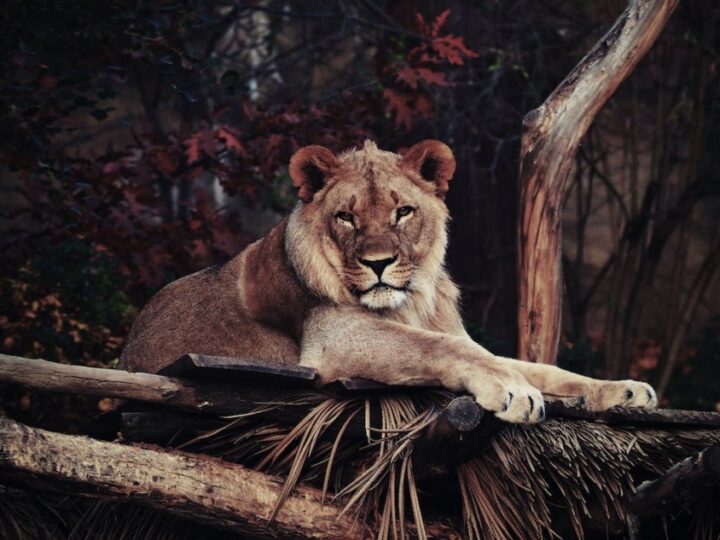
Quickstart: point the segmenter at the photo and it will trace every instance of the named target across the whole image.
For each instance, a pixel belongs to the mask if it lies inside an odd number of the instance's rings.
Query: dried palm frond
[[[32,493],[0,485],[0,537],[4,540],[199,540],[237,539],[238,535],[209,528],[150,509],[133,505],[98,501],[77,497]]]
[[[487,453],[458,467],[458,477],[463,497],[464,520],[468,539],[485,539],[540,538],[554,536],[549,501],[558,502],[567,513],[575,536],[580,539],[584,538],[584,522],[600,513],[604,522],[625,523],[626,517],[622,502],[639,478],[645,475],[657,475],[679,460],[711,443],[720,441],[720,430],[673,431],[623,428],[581,421],[572,422],[553,420],[537,426],[509,426],[496,436]]]
[[[559,537],[553,529],[553,519],[564,513],[575,536],[582,539],[588,519],[624,524],[623,498],[637,481],[661,472],[673,463],[720,439],[720,430],[675,431],[612,427],[597,423],[555,420],[536,426],[508,426],[495,436],[484,454],[457,467],[458,488],[467,537],[501,539]],[[342,512],[353,511],[358,519],[375,522],[378,538],[408,538],[407,522],[414,523],[412,535],[425,539],[421,505],[423,499],[414,478],[412,452],[415,440],[436,417],[439,409],[450,397],[442,391],[410,394],[397,394],[340,400],[332,398],[317,401],[305,418],[291,430],[274,424],[237,423],[191,450],[211,453],[214,444],[226,445],[221,456],[229,458],[253,456],[259,469],[286,477],[285,489],[277,504],[277,510],[298,481],[317,482],[326,493],[332,485],[334,501],[343,503]],[[347,428],[357,415],[365,415],[365,439],[347,436]],[[703,530],[711,530],[711,522],[703,521]]]
[[[72,515],[68,512],[58,512],[55,506],[55,496],[41,496],[29,493],[13,488],[0,485],[0,538],[8,540],[18,540],[40,538],[51,540],[65,538],[72,523],[79,515]]]

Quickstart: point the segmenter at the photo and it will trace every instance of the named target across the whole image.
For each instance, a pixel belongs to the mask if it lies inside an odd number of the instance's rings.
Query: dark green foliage
[[[89,324],[95,324],[110,327],[124,327],[135,312],[123,290],[126,279],[119,274],[116,262],[106,253],[97,251],[86,241],[75,239],[55,245],[44,242],[30,260],[30,271],[23,276],[35,282],[37,287],[58,293],[63,304],[69,305],[77,318]]]

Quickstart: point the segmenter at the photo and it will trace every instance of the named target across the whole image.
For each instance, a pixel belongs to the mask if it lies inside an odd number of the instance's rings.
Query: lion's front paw
[[[628,407],[653,408],[657,407],[657,398],[654,389],[647,383],[631,380],[624,380],[622,381],[604,381],[597,386],[587,400],[587,408],[594,411],[604,411],[616,406]]]
[[[474,395],[477,402],[482,408],[494,412],[497,417],[504,421],[512,423],[536,423],[545,419],[545,410],[543,397],[540,391],[528,383],[520,376],[498,376],[494,373],[477,375],[467,385],[468,390]]]

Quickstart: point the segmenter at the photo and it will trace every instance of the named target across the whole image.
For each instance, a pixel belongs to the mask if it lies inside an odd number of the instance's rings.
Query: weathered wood
[[[717,492],[720,487],[720,445],[714,445],[693,456],[689,457],[675,465],[657,479],[642,483],[630,497],[627,502],[627,507],[630,512],[642,520],[650,517],[663,515],[674,510],[682,509],[691,510],[692,506],[698,499],[709,496],[717,497]]]
[[[105,369],[63,365],[44,361],[0,355],[0,382],[10,382],[44,390],[60,391],[141,401],[192,413],[239,414],[254,411],[265,404],[273,404],[262,413],[264,419],[286,424],[296,424],[307,414],[312,404],[282,405],[282,401],[296,397],[299,390],[285,387],[279,388],[254,384],[234,385],[211,381],[189,381],[177,378]],[[493,414],[485,414],[469,396],[456,397],[428,428],[416,446],[414,455],[419,477],[424,478],[449,475],[455,465],[484,450],[492,435],[504,426]],[[586,420],[618,425],[631,425],[661,427],[720,427],[720,413],[708,412],[663,410],[617,409],[601,413],[594,413],[569,404],[575,401],[555,397],[546,403],[547,417]],[[121,431],[127,440],[165,443],[185,429],[201,430],[205,422],[190,415],[179,416],[168,411],[143,413],[123,413]],[[364,440],[366,434],[365,419],[359,414],[345,429],[344,437]],[[361,397],[363,388],[371,394],[382,389],[375,383],[363,384],[349,388],[348,397]],[[337,422],[326,429],[325,437],[334,438],[343,422]],[[422,392],[422,388],[415,387],[407,391]],[[386,386],[385,390],[398,390]]]
[[[41,390],[134,400],[196,412],[224,415],[246,412],[255,409],[270,398],[276,402],[297,395],[297,389],[261,387],[256,385],[240,386],[213,382],[193,381],[145,373],[131,373],[126,371],[59,364],[42,360],[24,358],[0,354],[0,382],[14,383]]]
[[[237,358],[210,356],[190,353],[182,356],[161,370],[158,374],[167,376],[187,378],[195,380],[208,380],[228,383],[247,384],[254,384],[259,383],[264,386],[302,388],[312,388],[318,377],[317,371],[313,368],[300,366],[282,366],[270,365],[257,360]]]
[[[373,537],[371,530],[348,515],[340,515],[338,507],[322,502],[321,490],[299,485],[289,497],[274,520],[268,519],[283,488],[283,480],[211,457],[153,448],[129,446],[93,440],[86,437],[65,435],[28,427],[0,417],[0,478],[32,488],[134,503],[255,538],[283,538],[348,539]],[[459,533],[448,524],[431,522],[425,525],[430,537],[441,538],[460,538]]]
[[[555,364],[560,332],[560,317],[562,301],[561,256],[561,232],[562,198],[577,147],[598,112],[653,44],[676,6],[679,0],[630,0],[628,6],[610,29],[545,101],[541,106],[526,115],[523,122],[519,179],[518,272],[519,294],[518,302],[519,358],[550,364]]]
[[[219,415],[236,414],[254,411],[262,404],[272,404],[278,409],[267,412],[268,417],[286,423],[293,423],[303,417],[307,410],[307,405],[281,405],[280,401],[298,396],[298,390],[271,386],[228,384],[209,381],[193,381],[171,377],[141,373],[132,373],[120,370],[67,365],[0,354],[0,382],[19,384],[36,389],[139,401],[187,411]],[[674,425],[720,427],[720,413],[699,411],[625,409],[619,408],[600,413],[594,413],[573,405],[575,398],[562,399],[558,396],[550,396],[546,402],[547,417],[588,420],[616,424],[659,426]],[[372,381],[357,380],[359,385],[346,380],[350,393],[355,396],[361,395],[363,388],[370,393],[383,389],[397,391],[399,387],[384,387]],[[467,415],[473,409],[468,397],[455,410]],[[463,420],[479,422],[483,412],[475,405],[475,413]],[[424,388],[408,387],[406,391],[417,392]],[[365,433],[363,428],[357,431]]]
[[[548,418],[561,418],[571,420],[584,420],[612,425],[625,425],[662,428],[681,428],[720,427],[720,412],[665,409],[646,409],[617,407],[607,411],[599,412],[594,412],[578,407],[568,405],[561,401],[546,401],[546,414]]]
[[[0,419],[0,473],[17,481],[40,480],[45,489],[55,488],[93,497],[113,496],[128,502],[133,502],[233,531],[270,537],[313,538],[363,538],[369,533],[360,525],[353,526],[352,519],[340,516],[336,507],[321,503],[321,493],[317,490],[301,486],[289,497],[273,523],[268,522],[274,505],[282,490],[283,481],[218,459],[178,452],[161,451],[97,441],[88,438],[54,433],[27,427],[7,419]]]
[[[386,391],[391,388],[397,388],[380,383],[372,380],[360,378],[348,378],[342,377],[330,383],[323,388],[324,390],[342,397],[348,397],[360,394],[376,393],[382,391]]]

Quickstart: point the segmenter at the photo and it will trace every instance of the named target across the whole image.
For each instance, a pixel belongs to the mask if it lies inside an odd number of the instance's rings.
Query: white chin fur
[[[405,301],[407,297],[407,292],[397,290],[387,287],[378,287],[360,296],[360,304],[368,308],[376,310],[385,309],[395,309],[401,306]]]

